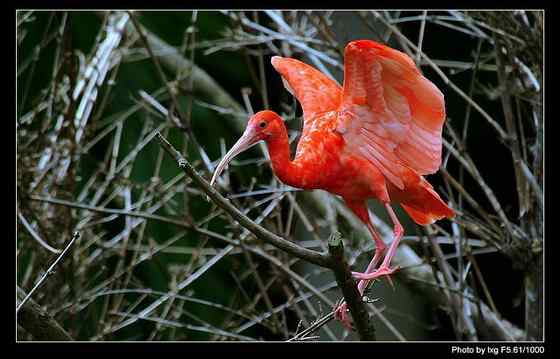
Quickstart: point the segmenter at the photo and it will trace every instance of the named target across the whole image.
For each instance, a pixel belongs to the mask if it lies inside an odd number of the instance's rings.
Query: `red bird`
[[[390,203],[399,203],[417,224],[426,225],[447,217],[452,218],[455,214],[442,200],[423,176],[436,172],[441,164],[442,140],[442,129],[445,118],[444,96],[435,85],[421,74],[409,56],[399,51],[370,40],[351,41],[345,48],[344,81],[343,87],[313,67],[292,58],[272,57],[272,64],[282,77],[287,89],[297,98],[303,108],[304,126],[295,157],[291,160],[287,131],[282,119],[273,111],[261,111],[251,117],[243,135],[219,163],[211,181],[213,183],[233,157],[260,141],[266,141],[275,175],[285,184],[304,189],[321,189],[342,197],[346,204],[367,226],[375,242],[376,249],[374,257],[364,272],[353,272],[353,276],[360,280],[358,287],[362,295],[369,281],[382,276],[389,277],[397,269],[389,267],[403,233],[403,229]],[[370,220],[366,201],[373,198],[383,203],[394,225],[394,238],[381,264],[377,266],[386,251],[386,246]],[[337,318],[348,326],[346,305],[342,304],[335,312]]]

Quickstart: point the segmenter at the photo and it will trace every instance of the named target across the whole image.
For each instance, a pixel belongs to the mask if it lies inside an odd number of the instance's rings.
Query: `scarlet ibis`
[[[436,172],[441,164],[442,140],[442,129],[445,118],[444,96],[435,85],[422,75],[409,56],[397,50],[370,40],[357,40],[347,44],[344,54],[344,80],[343,87],[313,67],[292,58],[272,57],[271,63],[283,79],[286,89],[296,97],[302,106],[304,122],[302,133],[294,159],[291,161],[287,130],[280,116],[273,111],[260,111],[251,117],[242,136],[218,164],[211,182],[213,184],[224,168],[234,157],[260,141],[266,141],[274,173],[283,183],[306,190],[321,189],[342,197],[346,204],[368,228],[375,243],[375,255],[363,273],[353,271],[353,276],[359,280],[358,289],[362,295],[368,282],[381,276],[389,278],[396,269],[389,267],[403,233],[403,229],[390,203],[398,203],[418,225],[427,225],[446,217],[451,218],[454,214],[423,176]],[[366,202],[370,198],[382,201],[394,226],[394,238],[379,268],[377,265],[386,251],[386,245],[371,222]],[[349,326],[346,305],[342,304],[335,310],[336,318]]]

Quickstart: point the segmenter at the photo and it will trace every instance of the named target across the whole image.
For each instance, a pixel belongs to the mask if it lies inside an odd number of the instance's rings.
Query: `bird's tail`
[[[415,197],[414,201],[401,203],[402,207],[415,222],[420,225],[424,225],[431,224],[438,220],[445,218],[452,218],[455,214],[453,210],[446,205],[437,193],[427,181],[423,181],[419,195]]]

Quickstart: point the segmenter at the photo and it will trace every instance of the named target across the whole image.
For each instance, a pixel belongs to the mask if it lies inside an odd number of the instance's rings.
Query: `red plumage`
[[[316,69],[298,60],[274,56],[271,64],[280,73],[287,88],[298,100],[302,106],[304,117],[304,126],[294,159],[290,160],[287,131],[281,118],[273,111],[261,111],[251,118],[242,137],[219,164],[214,175],[213,182],[231,158],[260,140],[266,141],[275,173],[281,181],[291,186],[306,189],[322,189],[342,197],[348,206],[368,227],[376,243],[376,254],[364,273],[353,273],[356,278],[362,279],[358,287],[362,293],[368,281],[381,276],[390,276],[394,270],[389,267],[403,231],[390,203],[399,203],[415,222],[422,225],[430,224],[440,219],[453,216],[454,212],[445,204],[423,176],[437,171],[441,164],[442,130],[445,119],[444,97],[434,84],[424,77],[406,54],[370,40],[359,40],[348,43],[345,50],[344,85],[340,85]],[[386,246],[370,222],[366,201],[371,198],[379,200],[384,204],[395,227],[395,237],[381,265],[375,268],[385,252]],[[347,324],[345,305],[338,307],[337,317]]]

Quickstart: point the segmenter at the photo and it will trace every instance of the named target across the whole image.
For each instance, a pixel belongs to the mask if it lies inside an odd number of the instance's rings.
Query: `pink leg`
[[[347,204],[362,221],[365,222],[370,233],[375,242],[376,251],[374,256],[368,265],[364,273],[368,274],[373,272],[386,250],[386,245],[373,225],[369,217],[369,213],[365,202],[361,203],[355,203],[347,202]],[[335,317],[343,323],[346,327],[351,328],[350,322],[347,313],[347,306],[344,302],[335,309]],[[370,280],[359,280],[358,287],[359,292],[362,296]]]
[[[385,253],[386,249],[386,245],[370,221],[368,224],[368,228],[371,234],[375,241],[376,250],[373,258],[368,265],[364,273],[372,273],[376,267],[381,258]],[[362,294],[370,281],[368,280],[361,280],[358,285],[359,292]]]
[[[387,276],[387,277],[392,285],[390,277],[398,268],[390,268],[390,264],[395,254],[403,234],[403,229],[397,217],[389,203],[385,203],[385,207],[389,214],[394,226],[394,241],[392,242],[388,252],[379,268],[375,271],[370,273],[366,272],[364,273],[354,272],[352,273],[355,278],[362,280],[372,280],[377,278],[381,276]]]

